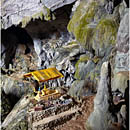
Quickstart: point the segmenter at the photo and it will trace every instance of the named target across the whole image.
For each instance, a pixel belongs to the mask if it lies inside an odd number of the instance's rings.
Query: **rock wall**
[[[129,49],[128,40],[129,42],[128,23],[128,8],[125,8],[123,14],[124,12],[124,15],[121,20],[118,31],[117,35],[116,44],[115,49],[116,47],[116,52],[113,59],[114,61],[113,63],[111,58],[110,57],[111,64],[111,68],[113,67],[112,71],[111,76],[109,76],[106,74],[104,75],[111,79],[111,83],[106,81],[108,80],[104,78],[103,82],[107,82],[107,83],[103,83],[101,86],[102,78],[103,78],[102,73],[102,69],[101,72],[101,77],[98,89],[94,102],[94,110],[91,114],[88,120],[86,125],[87,129],[96,130],[96,129],[99,130],[120,129],[120,130],[129,128],[129,124],[128,121],[129,119],[127,115],[129,112],[128,107],[129,109],[128,102],[127,104],[129,92],[128,90],[129,88],[129,64],[128,66],[129,58],[129,52],[128,54]],[[106,94],[102,94],[104,93],[104,89],[101,89],[104,85],[108,85],[106,84],[109,83],[110,85],[106,87],[107,90],[110,86],[111,94],[110,91],[106,92]],[[110,98],[107,94],[110,94],[111,96]],[[100,98],[98,98],[102,95],[104,97]],[[104,109],[105,108],[103,106],[108,107]],[[105,106],[104,103],[107,103]],[[96,103],[99,102],[101,103]]]
[[[91,91],[95,92],[100,78],[100,70],[103,62],[108,61],[110,57],[110,55],[116,43],[116,38],[120,20],[119,6],[115,8],[113,14],[108,14],[105,8],[105,6],[107,3],[107,1],[94,1],[96,0],[91,1],[87,1],[83,0],[82,2],[81,0],[79,5],[76,9],[67,27],[69,32],[72,33],[75,37],[77,42],[76,43],[82,48],[84,48],[84,53],[82,56],[81,53],[78,61],[77,61],[75,65],[76,71],[74,76],[76,80],[87,80],[91,83],[92,82],[94,87],[88,89],[91,89]]]

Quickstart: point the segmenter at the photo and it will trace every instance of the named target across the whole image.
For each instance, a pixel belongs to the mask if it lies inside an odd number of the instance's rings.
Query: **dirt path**
[[[86,98],[83,103],[82,108],[82,114],[79,116],[74,120],[73,119],[67,122],[64,126],[59,129],[60,130],[86,130],[85,126],[86,128],[86,122],[90,114],[93,110],[93,101],[95,96],[90,96]]]

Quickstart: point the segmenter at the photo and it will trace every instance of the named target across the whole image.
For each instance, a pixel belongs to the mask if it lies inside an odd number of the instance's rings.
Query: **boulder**
[[[14,97],[20,98],[25,94],[29,92],[30,92],[34,91],[32,89],[29,81],[24,81],[22,80],[22,76],[18,78],[17,76],[20,76],[20,73],[19,75],[17,74],[15,78],[10,76],[4,75],[2,77],[2,87],[5,93],[5,94],[9,95],[13,95],[11,96]]]

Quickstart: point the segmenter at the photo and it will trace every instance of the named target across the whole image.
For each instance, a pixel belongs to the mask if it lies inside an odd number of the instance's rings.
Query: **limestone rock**
[[[92,41],[92,45],[95,51],[96,55],[103,56],[109,47],[115,44],[117,33],[118,28],[118,24],[113,20],[109,19],[103,19],[102,21],[101,19],[97,26],[94,32],[93,38]]]
[[[56,9],[68,4],[70,4],[76,1],[74,0],[63,0],[65,1],[61,0],[57,1],[58,0],[49,1],[51,0],[46,0],[42,1],[45,6],[53,11],[56,10]]]
[[[110,84],[110,74],[109,70],[110,71],[108,66],[109,64],[110,63],[106,62],[104,63],[103,64],[101,70],[101,78],[99,83],[98,90],[96,96],[94,100],[94,110],[90,115],[87,121],[87,122],[86,126],[88,130],[90,129],[93,130],[107,130],[107,129],[110,124],[109,124],[110,122],[108,121],[113,120],[111,115],[109,111],[109,106],[110,106],[109,102],[110,98],[109,90]]]
[[[68,92],[68,94],[72,96],[73,97],[78,100],[83,99],[83,97],[92,95],[93,91],[93,83],[91,81],[83,80],[75,80],[72,85]]]
[[[107,5],[105,7],[106,11],[110,14],[112,14],[114,9],[114,3],[111,1],[109,1]]]
[[[77,7],[79,6],[80,2],[80,0],[77,0],[73,6],[72,11],[73,12],[75,12]]]
[[[76,79],[85,80],[87,73],[91,71],[91,70],[95,68],[95,66],[94,62],[90,59],[88,55],[81,55],[79,60],[77,62],[75,66],[76,68],[75,77]]]
[[[70,39],[66,37],[68,37],[68,33],[63,33],[62,35],[55,39],[51,39],[41,40],[37,38],[35,38],[33,39],[34,43],[34,49],[37,55],[38,60],[37,61],[38,64],[37,65],[39,69],[44,69],[50,67],[55,67],[65,76],[60,80],[56,80],[49,82],[48,86],[57,87],[64,85],[66,87],[70,87],[74,79],[75,68],[74,65],[73,60],[75,60],[75,56],[81,53],[81,51],[78,44],[77,43],[72,45],[69,44]]]
[[[37,39],[33,39],[34,44],[34,48],[36,53],[38,57],[38,66],[39,68],[42,64],[41,54],[42,50],[42,45],[41,40]],[[45,61],[45,60],[44,59],[44,61]]]
[[[88,1],[82,0],[84,1],[80,1],[80,3],[75,12],[67,27],[69,32],[74,34],[74,35],[76,39],[80,44],[82,46],[88,50],[92,52],[92,50],[95,50],[95,54],[98,55],[103,51],[106,51],[108,47],[113,46],[116,42],[116,37],[118,28],[119,20],[120,20],[119,15],[119,10],[117,7],[113,14],[109,15],[107,13],[104,7],[105,2],[102,3],[102,2],[91,0],[93,1]]]
[[[124,119],[125,121],[126,119],[126,112],[127,114],[126,109],[126,105],[122,105],[121,110],[120,109],[121,114]]]
[[[116,91],[119,90],[124,96],[125,91],[128,86],[129,78],[129,72],[120,72],[115,74],[113,79],[112,82],[112,91]]]
[[[128,14],[129,16],[129,12],[126,8],[125,14],[122,20],[121,21],[120,26],[118,32],[117,39],[117,43],[116,45],[117,49],[117,53],[115,59],[115,73],[122,71],[129,71],[129,31],[128,24],[129,26],[129,21]]]
[[[30,85],[30,82],[26,81],[24,81],[22,80],[22,76],[18,78],[19,77],[15,78],[5,75],[3,75],[2,78],[2,87],[5,93],[8,94],[15,96],[19,98],[26,93],[28,93],[30,91],[31,93],[32,89]]]
[[[25,27],[33,18],[33,20],[38,19],[43,19],[43,16],[45,20],[51,20],[51,16],[50,12],[51,12],[50,10],[54,11],[55,10],[65,5],[70,4],[76,1],[74,0],[56,0],[53,1],[47,0],[42,1],[38,0],[28,1],[24,1],[16,0],[12,2],[13,1],[7,0],[9,1],[3,1],[1,2],[2,12],[1,17],[2,15],[2,28],[6,29],[7,28],[13,25],[20,25],[18,24],[22,23],[22,27]]]
[[[122,2],[123,1],[121,0],[117,0],[119,1],[113,0],[114,1],[108,0],[106,5],[105,8],[108,13],[112,14],[116,6],[120,4],[121,2],[123,3],[126,9],[127,8],[129,7],[129,1],[125,0],[122,0],[124,1]]]
[[[116,92],[120,93],[120,95],[116,97],[120,98],[121,96],[121,99],[119,99],[120,102],[122,98],[124,101],[124,105],[119,104],[120,106],[120,111],[119,113],[119,109],[117,114],[118,122],[126,129],[128,129],[128,118],[127,114],[129,110],[128,109],[128,102],[127,104],[129,97],[128,99],[129,87],[129,32],[128,25],[129,21],[128,16],[129,12],[127,8],[121,12],[125,15],[120,18],[122,18],[120,24],[118,31],[116,43],[116,49],[117,49],[115,57],[114,69],[114,76],[112,82],[112,90],[115,94]]]

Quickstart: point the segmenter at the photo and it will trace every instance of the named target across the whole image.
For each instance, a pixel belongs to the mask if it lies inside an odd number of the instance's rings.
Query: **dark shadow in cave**
[[[26,30],[17,26],[15,27],[14,25],[9,28],[5,30],[3,28],[1,31],[1,41],[2,45],[1,50],[1,55],[2,59],[5,54],[5,60],[4,58],[5,64],[5,68],[8,69],[9,65],[9,63],[12,63],[12,59],[14,58],[15,54],[18,44],[24,44],[26,47],[25,54],[29,53],[31,52],[31,48],[33,45],[33,41],[31,37],[27,32]]]
[[[126,88],[124,98],[125,98],[126,110],[126,127],[129,128],[129,79],[127,82],[128,87]]]
[[[27,32],[26,30],[17,26],[13,26],[15,25],[12,26],[7,29],[6,30],[2,29],[1,34],[1,40],[3,44],[7,46],[8,42],[10,45],[12,41],[13,42],[12,44],[16,44],[16,45],[20,43],[20,44],[24,44],[28,47],[30,46],[28,45],[33,45],[33,41],[31,37]],[[13,41],[11,40],[15,40]]]
[[[71,11],[72,7],[74,3],[72,4],[63,6],[63,7],[57,9],[53,12],[52,12],[55,16],[55,18],[57,19],[48,21],[42,20],[40,18],[35,20],[31,20],[26,26],[25,28],[29,34],[30,34],[32,38],[36,38],[42,40],[47,38],[51,39],[54,33],[55,34],[59,37],[60,37],[61,33],[62,32],[68,33],[67,28],[68,23],[69,23]]]
[[[1,121],[3,122],[6,117],[9,113],[10,111],[11,113],[11,111],[16,103],[17,103],[20,98],[17,97],[17,96],[10,94],[6,95],[8,94],[4,94],[6,93],[2,90],[1,95],[1,102],[2,100],[1,107],[2,111],[1,112]]]
[[[123,0],[114,0],[114,7],[115,7],[120,4]],[[124,0],[126,4],[127,8],[129,8],[129,0]]]
[[[11,108],[13,108],[15,104],[19,101],[20,98],[12,94],[8,94],[7,96],[11,104]]]

